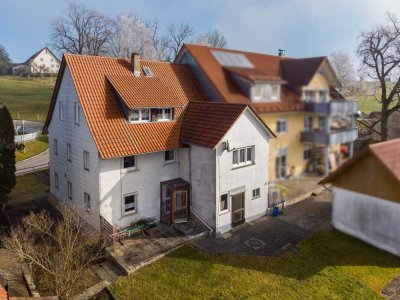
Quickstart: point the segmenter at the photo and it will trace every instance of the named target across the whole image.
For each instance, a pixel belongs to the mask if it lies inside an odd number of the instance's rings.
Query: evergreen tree
[[[0,106],[0,212],[4,213],[6,205],[9,199],[8,195],[16,184],[15,167],[15,149],[14,134],[15,134],[13,122],[11,115],[9,111],[5,105]]]
[[[1,44],[0,47],[0,75],[3,75],[8,73],[8,69],[9,69],[11,65],[11,61],[9,55],[5,49]]]

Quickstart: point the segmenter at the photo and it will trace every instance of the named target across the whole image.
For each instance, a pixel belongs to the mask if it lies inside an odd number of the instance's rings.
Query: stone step
[[[123,276],[124,274],[116,265],[109,261],[106,261],[101,263],[94,266],[94,269],[101,279],[111,282],[113,282],[119,278],[117,277]]]

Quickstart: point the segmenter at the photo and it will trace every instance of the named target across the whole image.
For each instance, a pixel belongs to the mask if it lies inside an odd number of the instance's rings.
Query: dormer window
[[[279,101],[280,99],[280,84],[274,84],[256,83],[252,88],[252,101],[257,102],[268,102]]]
[[[133,123],[152,122],[165,121],[169,121],[174,120],[174,108],[148,108],[144,109],[135,109],[130,111],[130,122]]]

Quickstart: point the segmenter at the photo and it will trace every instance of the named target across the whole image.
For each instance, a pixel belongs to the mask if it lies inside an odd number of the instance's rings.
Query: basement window
[[[131,193],[133,194],[129,194],[125,195],[123,201],[124,201],[123,206],[123,210],[124,214],[133,213],[137,211],[137,200],[138,194],[136,193]]]

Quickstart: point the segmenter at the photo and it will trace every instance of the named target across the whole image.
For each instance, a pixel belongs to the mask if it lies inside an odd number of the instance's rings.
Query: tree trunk
[[[382,103],[381,118],[381,141],[386,141],[388,138],[388,120],[389,116],[388,111],[388,106],[386,103]]]

